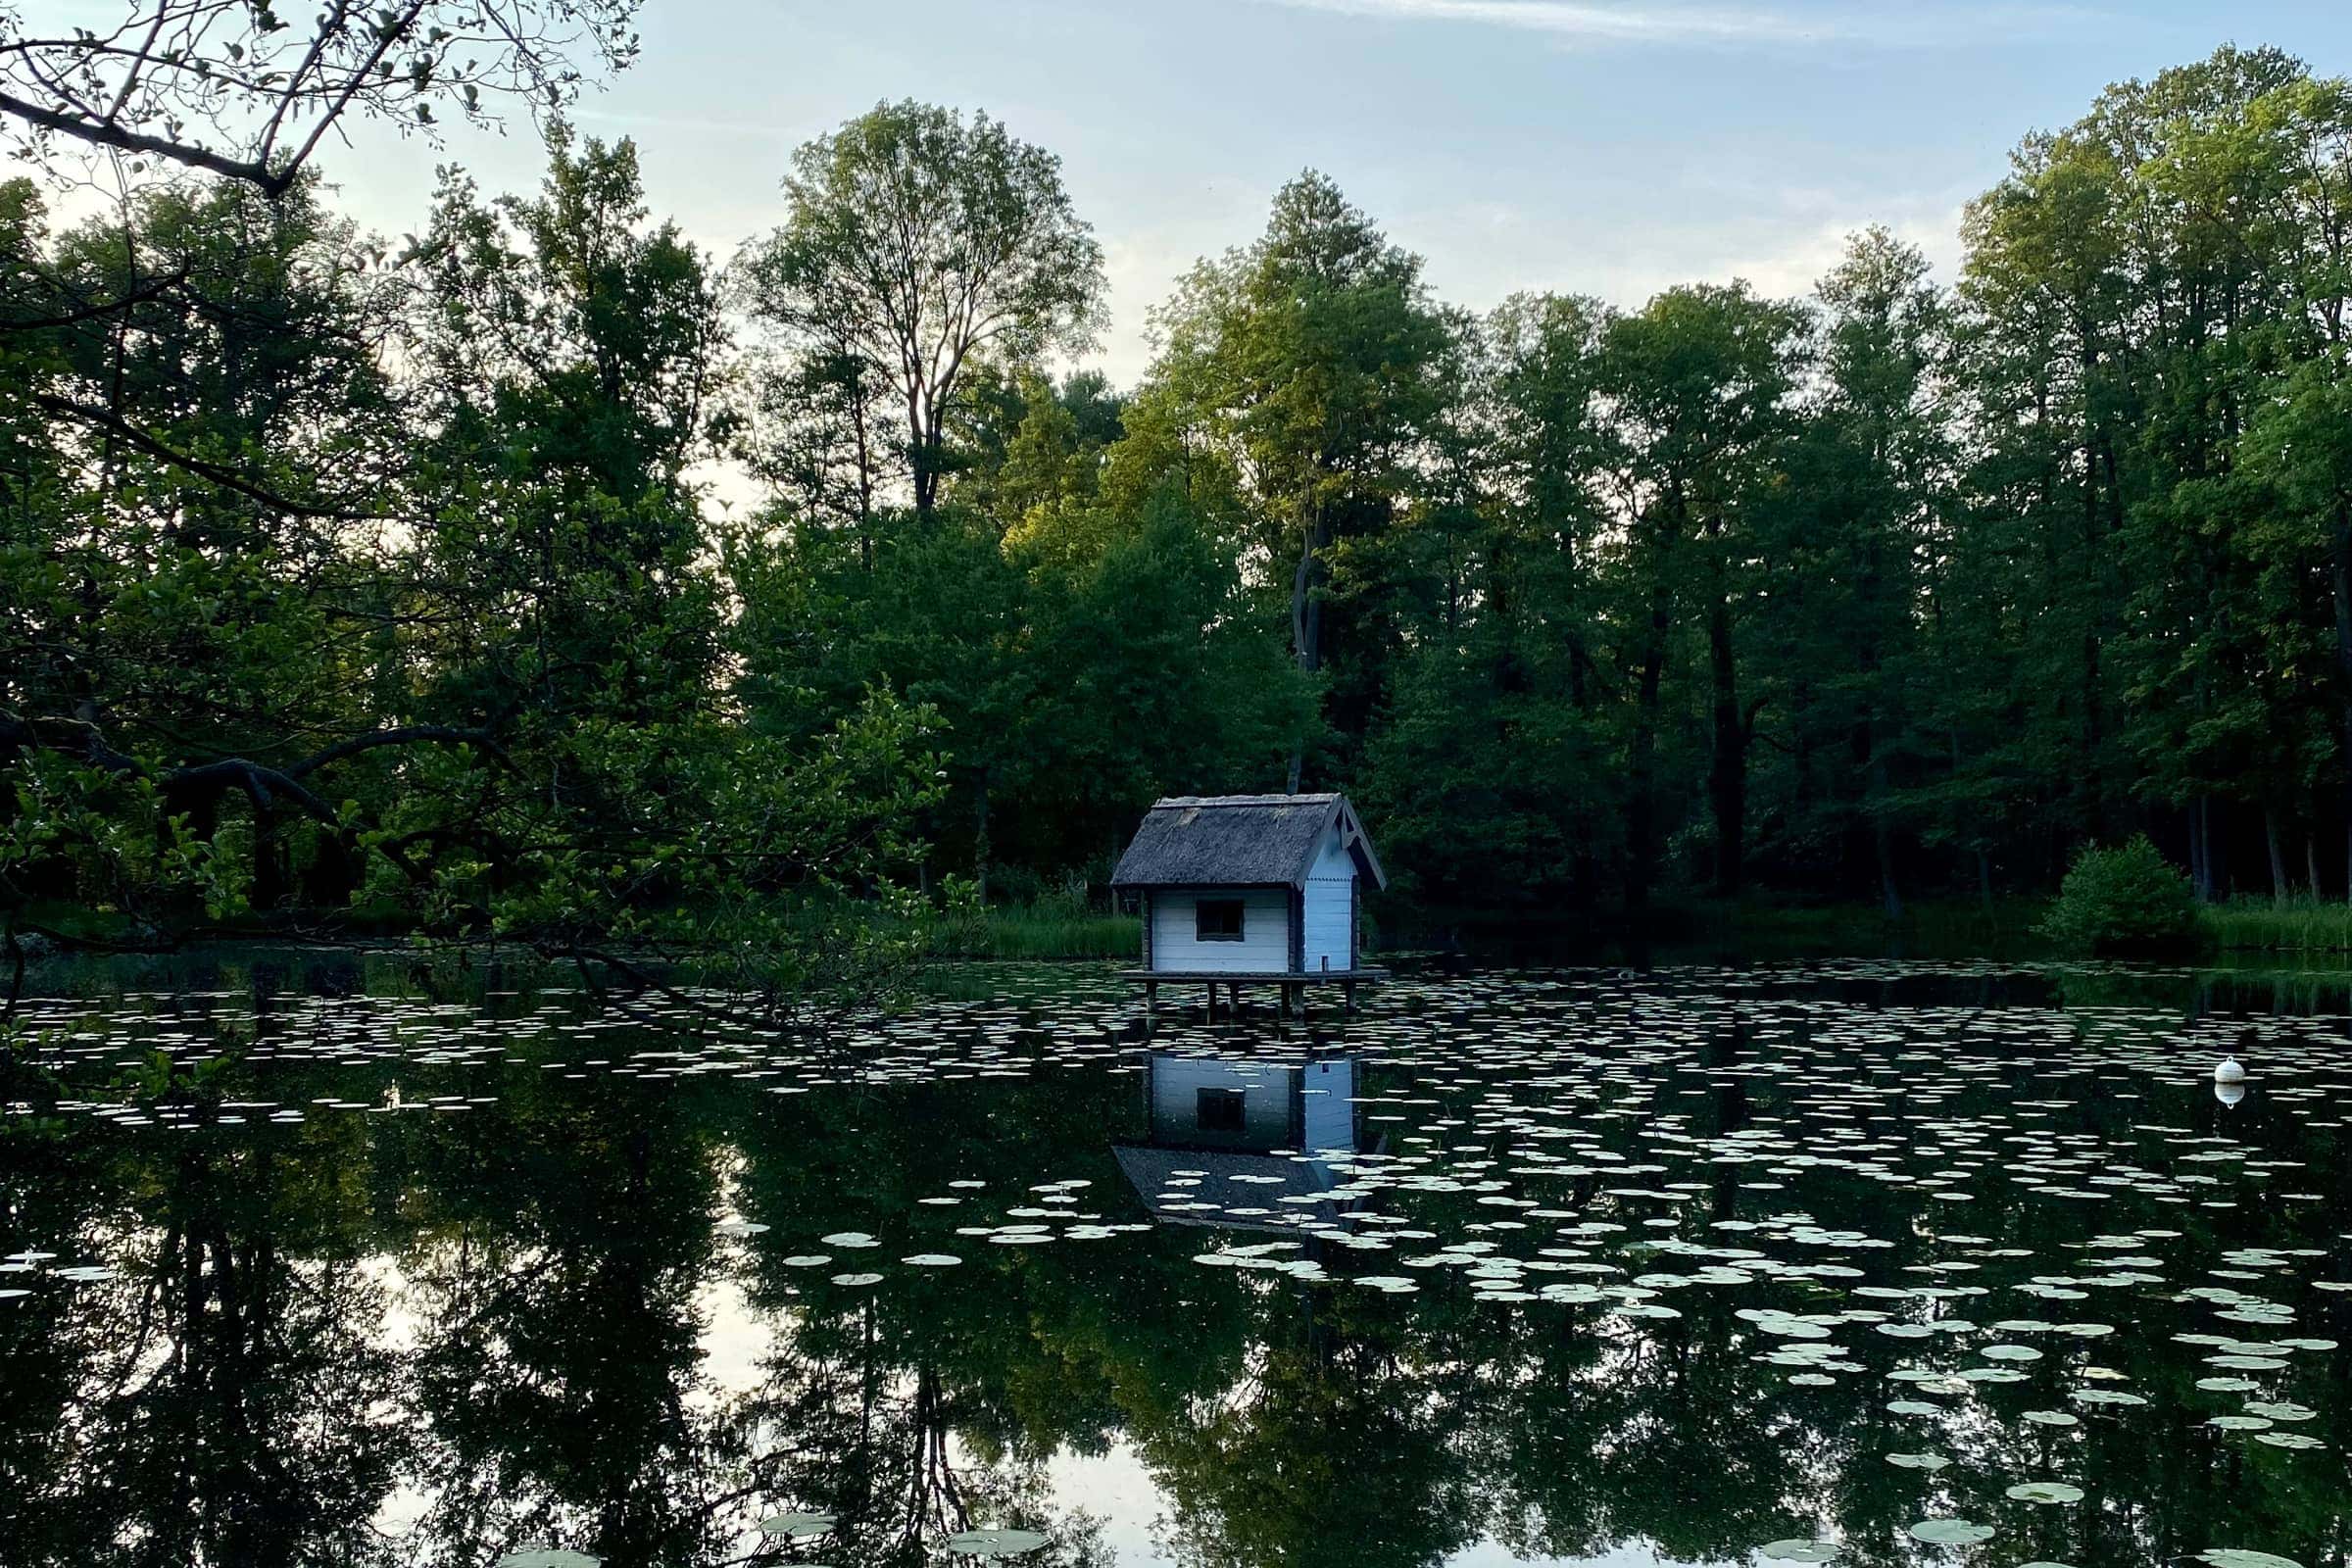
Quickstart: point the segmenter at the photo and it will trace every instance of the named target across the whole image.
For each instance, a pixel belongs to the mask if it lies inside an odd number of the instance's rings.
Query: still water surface
[[[622,1018],[567,993],[430,989],[318,963],[190,987],[133,983],[29,1004],[33,1060],[0,1100],[0,1564],[489,1564],[510,1553],[579,1552],[624,1568],[737,1562],[1298,1565],[1792,1563],[2319,1566],[2346,1561],[2352,1271],[2346,999],[2217,991],[2167,974],[2008,974],[1936,965],[1492,973],[1393,984],[1354,1019],[1144,1022],[1129,995],[1094,971],[1065,971],[1010,1000],[938,1003],[830,1041],[768,1038],[664,1004]],[[2233,1051],[2251,1081],[2226,1103],[2210,1070]]]

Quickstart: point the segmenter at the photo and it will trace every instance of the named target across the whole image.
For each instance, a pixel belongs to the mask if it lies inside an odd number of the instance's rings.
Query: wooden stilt
[[[1350,980],[1342,982],[1344,1010],[1351,1014],[1355,1007],[1355,982]]]

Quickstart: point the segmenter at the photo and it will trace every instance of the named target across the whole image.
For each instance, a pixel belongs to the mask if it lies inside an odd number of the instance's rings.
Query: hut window
[[[1240,1091],[1228,1088],[1202,1088],[1198,1091],[1197,1109],[1197,1124],[1200,1130],[1211,1132],[1241,1132],[1245,1126],[1245,1095]]]
[[[1241,942],[1244,936],[1244,904],[1240,899],[1203,899],[1196,903],[1197,941]]]

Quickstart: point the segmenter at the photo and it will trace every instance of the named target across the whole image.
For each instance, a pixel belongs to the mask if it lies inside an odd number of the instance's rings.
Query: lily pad
[[[799,1540],[822,1536],[832,1531],[836,1522],[835,1515],[819,1513],[781,1513],[761,1519],[758,1524],[761,1533],[772,1538]]]
[[[951,1536],[946,1544],[949,1550],[957,1554],[982,1557],[1013,1556],[1032,1551],[1048,1544],[1047,1536],[1033,1531],[1007,1528],[969,1530]]]

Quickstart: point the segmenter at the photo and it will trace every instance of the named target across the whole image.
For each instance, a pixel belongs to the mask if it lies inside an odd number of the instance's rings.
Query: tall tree
[[[1948,314],[1921,253],[1880,228],[1852,235],[1843,260],[1820,282],[1813,389],[1785,452],[1785,470],[1755,507],[1760,594],[1755,613],[1761,678],[1788,735],[1781,829],[1782,864],[1807,875],[1836,874],[1838,861],[1869,867],[1849,885],[1872,884],[1888,917],[1902,913],[1894,858],[1900,810],[1896,772],[1915,744],[1912,703],[1922,565],[1939,549],[1954,472],[1942,370],[1948,343]]]
[[[1641,313],[1612,321],[1602,337],[1599,378],[1611,421],[1608,497],[1627,528],[1624,573],[1639,607],[1628,612],[1635,705],[1632,734],[1629,900],[1640,908],[1655,877],[1659,840],[1656,760],[1663,678],[1680,616],[1694,619],[1703,638],[1709,729],[1706,788],[1715,837],[1714,883],[1719,893],[1736,894],[1743,884],[1748,753],[1762,700],[1740,692],[1738,625],[1751,582],[1748,520],[1779,461],[1807,324],[1801,309],[1757,298],[1744,284],[1669,289]]]
[[[837,389],[861,455],[860,495],[870,494],[877,466],[894,443],[904,461],[915,512],[928,516],[939,501],[948,429],[968,375],[983,356],[1007,365],[1030,365],[1053,351],[1085,348],[1099,322],[1103,283],[1101,250],[1063,188],[1057,157],[1018,139],[990,118],[908,101],[881,106],[797,150],[784,186],[790,210],[785,225],[747,251],[742,266],[751,312],[776,332],[790,364]],[[876,434],[882,416],[865,389],[887,386],[896,400],[890,442]]]
[[[1248,498],[1258,548],[1287,578],[1293,654],[1301,672],[1317,676],[1334,658],[1331,590],[1336,555],[1351,541],[1377,536],[1391,525],[1447,400],[1460,328],[1432,299],[1421,277],[1422,260],[1395,245],[1323,175],[1309,171],[1278,191],[1266,230],[1252,246],[1198,266],[1156,320],[1164,345],[1144,400],[1171,405],[1171,421],[1223,451]],[[1378,698],[1384,641],[1375,607],[1359,597],[1340,629],[1346,665],[1327,678],[1327,712],[1342,735],[1362,734]],[[1289,770],[1294,791],[1303,776],[1303,750]]]

